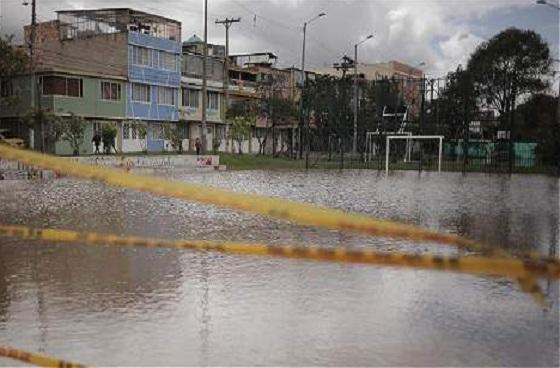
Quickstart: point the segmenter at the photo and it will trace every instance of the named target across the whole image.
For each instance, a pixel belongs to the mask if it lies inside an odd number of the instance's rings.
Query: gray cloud
[[[326,12],[327,16],[309,25],[306,53],[306,64],[319,66],[332,64],[345,54],[353,56],[353,44],[374,32],[375,38],[360,46],[358,59],[364,62],[372,62],[396,59],[415,65],[425,61],[427,73],[438,76],[466,61],[469,55],[479,43],[497,31],[492,23],[502,26],[516,26],[506,23],[516,15],[534,11],[535,17],[532,28],[546,35],[554,50],[558,51],[558,17],[551,17],[531,0],[474,0],[466,1],[444,0],[218,0],[209,0],[209,41],[223,44],[225,31],[222,26],[214,24],[215,18],[232,17],[241,17],[243,21],[232,26],[230,34],[231,52],[270,51],[277,53],[282,65],[299,65],[301,61],[302,24],[320,12]],[[127,1],[113,0],[38,0],[39,21],[55,18],[54,10],[71,8],[130,7],[171,17],[182,22],[184,39],[195,33],[202,36],[203,22],[202,18],[203,0],[167,0],[159,2],[144,0]],[[1,33],[16,33],[21,41],[21,27],[29,22],[30,9],[21,5],[20,0],[0,0]]]

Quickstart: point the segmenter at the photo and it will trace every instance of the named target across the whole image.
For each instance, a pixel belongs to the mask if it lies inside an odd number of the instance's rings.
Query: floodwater
[[[0,239],[0,343],[92,365],[203,365],[454,366],[551,366],[559,364],[559,283],[541,282],[550,306],[542,308],[510,281],[439,272],[314,262],[159,249],[122,249]],[[515,251],[537,251],[542,254],[559,255],[559,179],[544,176],[398,172],[387,177],[374,171],[332,171],[292,172],[249,171],[214,173],[158,173],[176,180],[190,180],[208,185],[311,202],[456,233]],[[44,181],[0,181],[0,223],[17,224],[168,238],[262,241],[277,244],[313,244],[359,248],[455,252],[447,248],[318,230],[206,206],[70,179]],[[0,358],[0,365],[16,364]]]

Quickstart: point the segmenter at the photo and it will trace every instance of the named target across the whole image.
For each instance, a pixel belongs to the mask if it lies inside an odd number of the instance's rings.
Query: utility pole
[[[227,121],[227,110],[229,106],[229,29],[233,23],[240,22],[241,18],[232,19],[227,18],[224,20],[216,20],[215,23],[218,24],[222,24],[225,26],[226,34],[225,54],[224,63],[224,76],[223,80],[224,98],[224,120],[226,124],[226,130],[225,134],[226,142],[226,152],[228,151],[229,143],[229,125]]]
[[[36,18],[36,0],[31,0],[31,27],[29,43],[30,62],[31,68],[31,106],[34,111],[39,105],[39,96],[38,85],[36,81],[35,66],[35,52],[36,30],[37,19]],[[41,123],[41,152],[45,153],[45,136],[44,131],[45,129],[43,120]],[[29,5],[29,2],[25,1],[22,4],[25,6]]]
[[[304,117],[303,99],[306,81],[305,64],[305,56],[306,34],[306,29],[308,24],[312,22],[321,17],[325,16],[327,14],[322,12],[313,18],[304,23],[303,30],[303,39],[302,62],[301,72],[302,82],[302,87],[300,99],[300,132],[299,157],[301,160],[303,153],[303,140],[302,138],[303,136],[302,132]],[[306,169],[308,169],[309,143],[309,131],[309,125],[307,122],[306,127],[306,140],[307,144],[306,161]]]
[[[203,70],[202,81],[202,106],[201,127],[202,153],[206,153],[207,149],[207,105],[208,101],[207,90],[207,59],[208,53],[207,36],[207,25],[208,21],[207,17],[208,9],[208,0],[204,0],[204,32],[203,55],[202,66]]]
[[[354,103],[354,107],[353,136],[353,145],[352,151],[353,155],[357,155],[357,130],[358,116],[359,102],[358,79],[357,71],[358,61],[358,46],[363,43],[372,38],[373,38],[373,34],[370,34],[363,40],[354,45]]]
[[[300,108],[299,141],[299,158],[301,159],[303,155],[303,136],[304,114],[303,102],[306,76],[304,69],[305,63],[305,56],[306,34],[307,22],[305,22],[303,28],[303,45],[302,56],[301,79],[301,84],[302,86],[300,98]],[[308,168],[308,164],[306,161],[306,169]]]

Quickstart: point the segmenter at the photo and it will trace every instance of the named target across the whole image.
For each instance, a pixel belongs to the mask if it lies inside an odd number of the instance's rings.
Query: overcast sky
[[[230,34],[231,53],[269,51],[277,53],[281,66],[299,65],[301,61],[302,24],[322,11],[328,14],[308,26],[306,56],[306,65],[324,66],[337,62],[343,54],[353,55],[353,45],[371,33],[376,34],[374,38],[359,47],[359,62],[376,62],[396,59],[414,66],[425,62],[424,72],[433,76],[442,76],[460,63],[464,65],[469,55],[480,42],[509,27],[532,29],[541,34],[549,44],[556,58],[558,58],[559,31],[559,12],[547,6],[536,5],[534,0],[209,0],[209,42],[224,43],[225,31],[223,26],[214,24],[215,18],[240,17],[242,22],[233,25]],[[170,17],[182,22],[183,40],[194,34],[203,35],[203,0],[136,0],[132,1],[110,0],[37,0],[38,20],[43,21],[55,18],[54,10],[108,7],[129,7]],[[20,41],[23,25],[29,23],[30,7],[22,5],[22,0],[0,0],[0,33],[15,33]]]

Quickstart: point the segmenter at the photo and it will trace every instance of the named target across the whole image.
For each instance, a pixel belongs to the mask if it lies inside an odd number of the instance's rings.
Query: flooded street
[[[124,249],[25,241],[1,238],[0,243],[0,345],[7,345],[92,365],[214,365],[443,366],[551,366],[559,363],[559,283],[540,282],[551,306],[542,308],[510,281],[439,272],[252,257],[160,249]],[[242,171],[214,173],[158,173],[165,177],[235,190],[298,200],[455,233],[513,251],[535,251],[547,255],[559,255],[559,179],[535,175],[490,175],[482,174],[395,172],[388,177],[375,171]],[[390,250],[455,252],[435,245],[353,235],[292,225],[287,222],[71,179],[44,181],[0,181],[0,223],[167,238],[265,242],[275,244],[309,244]],[[0,358],[0,366],[15,363]]]

